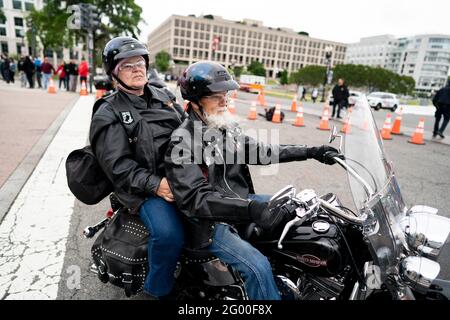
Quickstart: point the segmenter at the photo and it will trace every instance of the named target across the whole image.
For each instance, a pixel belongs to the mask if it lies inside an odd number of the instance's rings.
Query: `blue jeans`
[[[150,233],[148,245],[148,252],[149,272],[146,278],[144,286],[144,291],[154,296],[163,296],[170,293],[174,284],[174,274],[179,257],[184,244],[184,230],[182,225],[181,216],[174,204],[167,202],[163,199],[158,197],[151,197],[141,205],[139,214],[144,224]]]
[[[222,261],[230,265],[242,275],[244,281],[244,285],[250,300],[281,300],[280,295],[273,276],[271,266],[267,258],[258,250],[246,241],[241,239],[234,228],[226,224],[218,223],[215,227],[212,244],[207,249]],[[268,201],[271,196],[255,195],[249,195],[249,200],[264,201]]]
[[[43,73],[43,88],[46,89],[48,88],[48,84],[50,79],[52,76],[52,75],[50,72],[49,74]]]

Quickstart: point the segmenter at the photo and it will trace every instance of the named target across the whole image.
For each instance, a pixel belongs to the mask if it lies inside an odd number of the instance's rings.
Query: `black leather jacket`
[[[178,129],[174,131],[165,157],[166,175],[173,194],[179,208],[185,215],[187,240],[188,246],[194,249],[206,247],[212,242],[211,238],[215,223],[220,222],[233,224],[237,223],[250,222],[248,195],[255,192],[247,163],[258,165],[307,159],[307,146],[299,146],[283,145],[279,146],[279,156],[274,160],[260,155],[276,152],[275,146],[263,145],[248,137],[241,135],[242,139],[241,149],[245,147],[245,157],[239,158],[243,164],[236,164],[238,152],[233,153],[234,164],[227,164],[229,157],[225,156],[226,162],[219,163],[211,160],[214,142],[207,144],[211,139],[207,138],[208,132],[206,126],[193,111],[189,111],[189,116]],[[230,138],[227,132],[220,132],[224,138],[223,146],[215,153],[215,159],[220,161],[226,153],[225,146]],[[203,142],[196,145],[191,137],[205,137]],[[197,152],[200,147],[200,159],[195,160]]]
[[[89,135],[90,143],[102,169],[113,184],[115,194],[121,202],[133,212],[137,211],[142,203],[150,196],[154,195],[163,177],[165,178],[164,157],[172,132],[181,124],[184,117],[183,111],[175,102],[175,98],[166,91],[147,85],[145,89],[146,99],[120,91],[117,91],[110,95],[97,101],[95,105]],[[122,113],[125,118],[121,120]]]

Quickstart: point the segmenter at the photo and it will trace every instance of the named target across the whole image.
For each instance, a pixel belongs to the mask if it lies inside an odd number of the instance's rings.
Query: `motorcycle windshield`
[[[370,247],[374,261],[381,268],[381,274],[385,276],[395,269],[398,264],[400,256],[400,244],[405,241],[399,222],[406,212],[406,208],[392,167],[385,153],[380,132],[377,127],[367,100],[366,96],[362,95],[357,101],[353,109],[349,113],[349,127],[345,135],[343,146],[347,164],[366,182],[365,186],[358,178],[348,172],[349,183],[354,203],[359,215],[368,217],[364,223],[364,231],[367,238],[370,242]]]

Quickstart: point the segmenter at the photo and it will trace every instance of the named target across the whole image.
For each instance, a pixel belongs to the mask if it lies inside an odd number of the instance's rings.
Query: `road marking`
[[[74,149],[83,147],[86,143],[89,128],[91,112],[94,101],[94,96],[86,96],[79,99],[66,119],[32,174],[20,193],[0,226],[0,299],[56,299],[61,276],[70,224],[75,198],[67,187],[65,167],[65,161],[68,154]]]

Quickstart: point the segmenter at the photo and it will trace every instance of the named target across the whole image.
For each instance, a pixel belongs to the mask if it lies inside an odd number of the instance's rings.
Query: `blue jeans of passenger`
[[[246,241],[240,238],[235,229],[229,225],[221,223],[215,225],[212,244],[207,249],[222,261],[228,264],[241,274],[243,278],[248,297],[252,300],[281,300],[280,295],[273,276],[271,266],[267,258],[258,250]],[[249,195],[249,199],[263,202],[267,202],[271,196],[259,195]]]
[[[174,274],[179,257],[184,244],[184,230],[182,225],[181,216],[174,204],[170,203],[159,197],[151,197],[141,205],[139,214],[144,224],[150,233],[148,245],[148,252],[149,272],[145,281],[144,287],[144,291],[154,296],[163,296],[170,293],[174,284]]]

